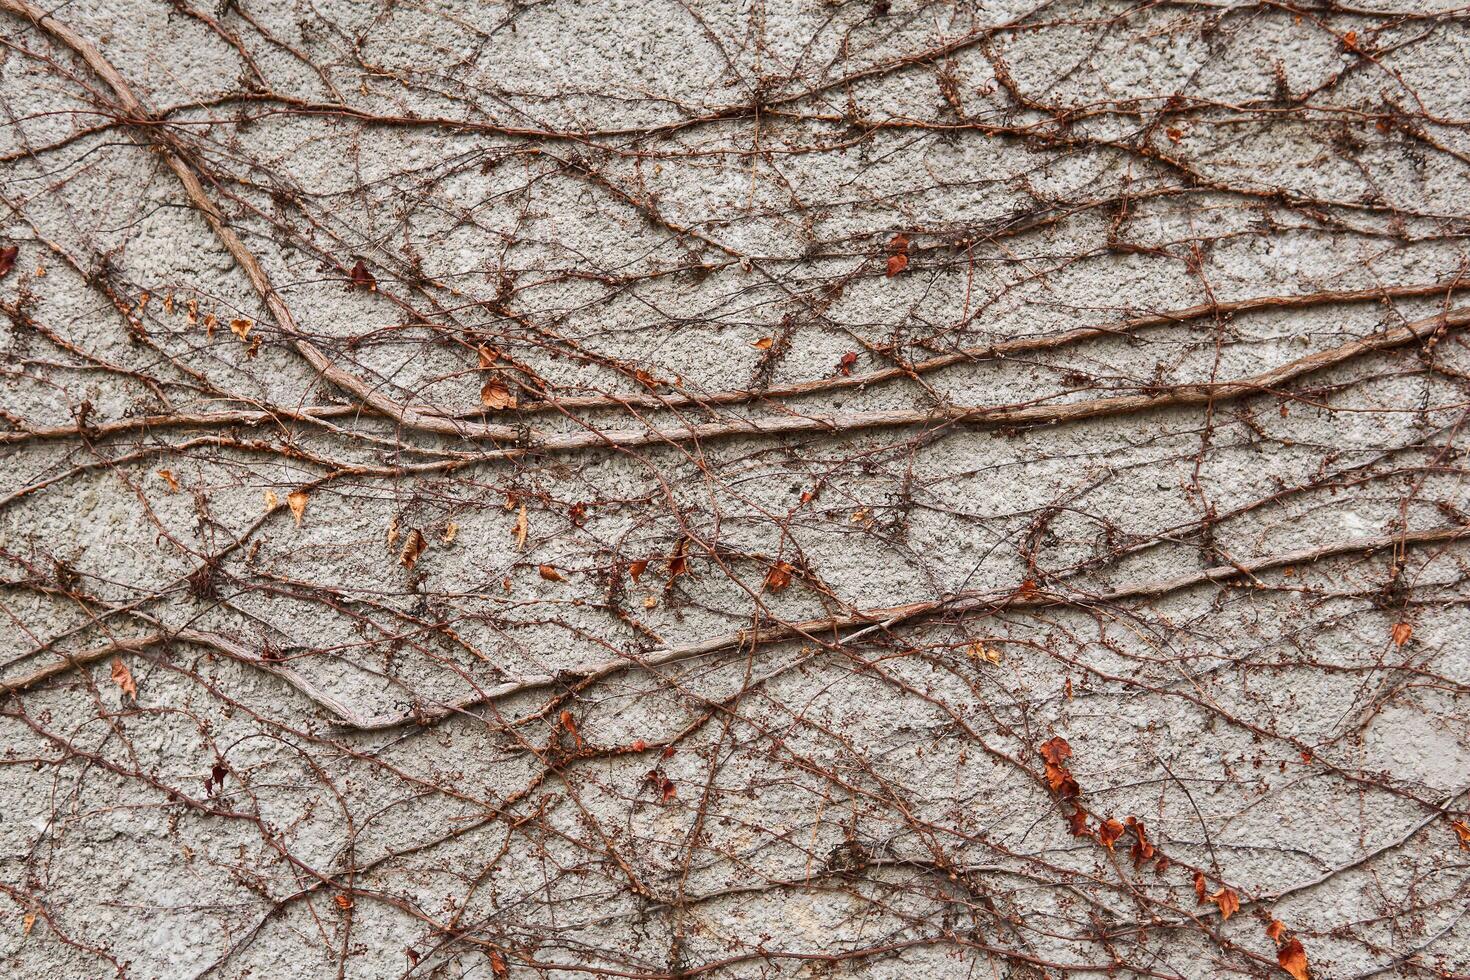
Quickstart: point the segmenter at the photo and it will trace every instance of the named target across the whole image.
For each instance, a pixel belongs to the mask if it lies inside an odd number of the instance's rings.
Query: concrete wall
[[[1470,15],[1431,3],[793,2],[78,0],[45,13],[27,0],[0,0],[0,245],[19,249],[0,283],[0,614],[0,974],[17,977],[1273,977],[1470,975],[1470,669],[1463,420],[1470,395],[1462,288],[1470,214]]]

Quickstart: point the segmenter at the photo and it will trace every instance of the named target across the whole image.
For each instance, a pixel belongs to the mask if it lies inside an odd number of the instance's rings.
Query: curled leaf
[[[130,670],[120,657],[114,657],[111,662],[111,678],[126,695],[136,701],[138,692],[136,684]]]
[[[550,565],[541,564],[538,569],[541,578],[548,581],[557,582],[562,582],[566,580],[557,569]]]
[[[245,341],[254,325],[252,320],[240,318],[231,319],[229,326],[232,334],[241,340]]]
[[[428,545],[427,539],[418,528],[413,528],[406,537],[404,545],[400,553],[400,563],[407,569],[412,570],[420,558],[427,549]]]
[[[168,469],[159,469],[156,474],[168,485],[170,492],[176,493],[180,490],[180,485],[175,475]]]
[[[769,350],[773,345],[774,341],[772,337],[762,337],[752,343],[752,346],[760,350]]]
[[[1099,824],[1097,835],[1099,841],[1111,851],[1115,842],[1124,832],[1124,825],[1119,821],[1111,818],[1103,821]]]
[[[581,748],[584,744],[574,718],[571,712],[567,710],[560,711],[559,720],[561,725],[573,739],[577,748]]]
[[[524,550],[528,531],[528,521],[526,504],[520,504],[516,523],[512,531],[518,552]]]
[[[1463,820],[1456,820],[1451,823],[1451,827],[1458,837],[1459,847],[1465,850],[1470,850],[1470,824]]]
[[[9,245],[0,248],[0,277],[3,277],[9,273],[13,267],[18,257],[19,251],[19,245]]]

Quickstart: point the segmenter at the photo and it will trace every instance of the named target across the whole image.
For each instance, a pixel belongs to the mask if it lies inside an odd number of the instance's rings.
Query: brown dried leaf
[[[1278,954],[1278,962],[1282,968],[1296,980],[1309,980],[1310,974],[1307,958],[1303,947],[1298,939],[1293,938],[1280,947]]]
[[[1393,641],[1396,646],[1404,646],[1412,636],[1413,632],[1413,626],[1406,622],[1400,622],[1393,625],[1391,632],[1391,636]]]
[[[374,293],[377,289],[376,279],[367,269],[363,260],[358,259],[350,271],[348,289],[360,289]]]
[[[161,469],[157,471],[157,475],[165,481],[169,488],[170,492],[177,493],[180,488],[179,482],[173,473],[168,469]]]
[[[427,549],[428,545],[427,539],[418,528],[413,528],[406,537],[404,545],[400,553],[400,563],[407,569],[412,570],[420,558]]]
[[[774,341],[772,337],[762,337],[752,343],[753,347],[760,350],[769,350],[773,345]]]
[[[354,900],[348,895],[340,893],[334,896],[334,901],[341,910],[346,911],[354,907]]]
[[[1121,822],[1111,818],[1100,822],[1098,830],[1098,840],[1111,851],[1118,838],[1122,836],[1125,828]]]
[[[889,257],[886,264],[886,276],[890,278],[897,276],[905,270],[909,263],[909,257],[905,254],[896,254]]]
[[[126,696],[136,700],[138,692],[136,684],[130,670],[120,657],[115,656],[111,662],[111,678],[121,689]]]
[[[668,560],[668,568],[670,581],[679,576],[689,574],[689,568],[687,554],[688,540],[681,537],[677,542]]]
[[[837,366],[837,371],[844,376],[850,376],[858,358],[857,352],[849,351],[843,354],[840,359]]]
[[[1281,938],[1285,931],[1284,923],[1276,919],[1272,919],[1267,926],[1265,930],[1269,938],[1278,944],[1281,942]]]
[[[3,277],[9,273],[13,267],[18,257],[19,251],[19,245],[10,245],[8,246],[0,247],[0,277]]]
[[[239,318],[231,319],[229,326],[232,333],[241,340],[245,341],[254,325],[253,321],[249,319]]]
[[[641,577],[646,570],[649,563],[647,559],[641,559],[631,563],[629,567],[629,573],[635,583],[639,581]]]
[[[565,579],[554,566],[542,564],[538,568],[539,573],[541,578],[548,581],[557,582],[565,581]]]
[[[1470,850],[1470,824],[1463,820],[1456,820],[1451,823],[1451,827],[1457,835],[1460,849]]]
[[[517,399],[505,383],[495,378],[491,378],[484,383],[481,390],[480,397],[483,407],[490,410],[500,410],[513,409],[517,407]]]
[[[286,501],[295,521],[296,526],[300,527],[302,523],[304,512],[309,501],[309,496],[306,492],[297,490],[287,495]]]

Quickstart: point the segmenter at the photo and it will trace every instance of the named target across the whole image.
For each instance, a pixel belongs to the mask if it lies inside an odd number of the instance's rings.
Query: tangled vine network
[[[694,977],[1261,978],[1470,977],[1470,360],[1470,8],[1405,0],[540,0],[0,0],[0,966],[5,977]]]

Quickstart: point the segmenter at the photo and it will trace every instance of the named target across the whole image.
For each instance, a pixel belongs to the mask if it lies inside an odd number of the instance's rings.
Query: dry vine
[[[1470,978],[1470,499],[1460,446],[1470,408],[1470,88],[1470,8],[1389,3],[834,0],[646,5],[540,0],[494,5],[157,0],[62,5],[0,0],[1,371],[0,606],[9,628],[0,673],[0,962],[10,976],[693,977],[797,976]]]

